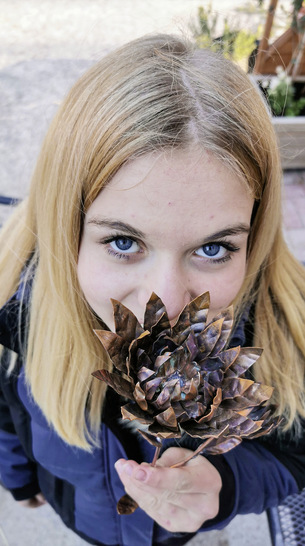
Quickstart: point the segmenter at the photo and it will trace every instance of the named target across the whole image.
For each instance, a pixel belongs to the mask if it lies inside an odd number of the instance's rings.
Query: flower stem
[[[212,437],[210,437],[204,442],[188,457],[177,463],[176,463],[169,468],[178,468],[185,465],[186,463],[200,454],[214,438]]]
[[[162,446],[157,446],[159,447],[156,447],[153,459],[151,463],[151,466],[154,467],[156,466],[156,463],[158,459],[160,453],[161,447]]]

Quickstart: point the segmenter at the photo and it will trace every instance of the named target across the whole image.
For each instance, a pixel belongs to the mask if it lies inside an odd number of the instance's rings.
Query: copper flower
[[[266,434],[278,423],[272,416],[273,406],[266,407],[274,388],[246,379],[244,374],[260,356],[262,349],[234,347],[226,349],[233,323],[233,308],[229,307],[215,317],[207,325],[207,317],[209,306],[209,293],[204,293],[185,306],[175,324],[171,327],[164,304],[157,295],[153,293],[147,304],[143,328],[133,313],[118,301],[112,299],[116,333],[96,329],[96,333],[113,362],[114,371],[98,370],[92,374],[106,383],[129,402],[121,408],[123,419],[136,420],[147,425],[147,433],[141,432],[147,439],[156,445],[164,438],[180,438],[183,433],[205,440],[205,452],[216,454],[230,450],[241,442],[242,438],[253,438]]]

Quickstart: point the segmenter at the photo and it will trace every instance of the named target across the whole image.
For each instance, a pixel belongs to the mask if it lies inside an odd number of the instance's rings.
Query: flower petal
[[[158,331],[166,330],[170,330],[170,324],[165,306],[161,299],[154,293],[152,293],[148,302],[147,302],[145,314],[144,319],[144,329],[150,330],[155,327],[155,331],[158,324]],[[154,334],[155,335],[157,334],[156,330]]]
[[[221,334],[222,325],[224,321],[224,318],[214,321],[207,326],[202,333],[200,333],[197,337],[198,348],[200,352],[200,360],[201,360],[211,354]]]
[[[262,353],[263,349],[254,347],[241,347],[238,357],[232,365],[231,365],[227,375],[229,376],[234,375],[238,377],[246,372],[258,359]]]
[[[143,411],[146,411],[148,408],[148,404],[145,397],[145,393],[142,389],[139,382],[135,385],[134,394],[134,398],[137,403]]]
[[[213,437],[217,438],[222,436],[228,431],[228,427],[226,424],[222,426],[217,429],[214,429],[206,425],[204,426],[198,427],[195,421],[190,421],[181,425],[181,429],[191,436],[201,438],[203,439]]]
[[[225,373],[230,366],[231,366],[238,356],[240,351],[240,347],[235,347],[226,350],[217,354],[216,356],[212,357],[208,356],[207,358],[202,358],[197,359],[201,370],[202,375],[205,373],[209,373],[213,371],[221,370]]]
[[[223,351],[217,355],[217,358],[223,363],[222,367],[223,371],[227,372],[228,368],[232,369],[232,365],[233,365],[243,349],[239,346],[237,346]]]
[[[197,380],[193,378],[189,381],[188,381],[182,386],[181,391],[181,400],[193,400],[197,397],[198,393],[199,379]],[[198,376],[200,377],[199,373]]]
[[[174,411],[172,407],[169,407],[164,411],[160,413],[155,416],[155,419],[160,425],[176,430],[178,426],[178,424]]]
[[[137,374],[140,381],[140,382],[144,382],[145,381],[154,374],[154,371],[144,366],[142,366],[138,372],[138,374]]]
[[[165,378],[169,377],[175,372],[180,370],[186,362],[186,357],[183,349],[184,348],[180,347],[174,351],[175,352],[170,353],[165,360],[158,368],[156,376],[158,377],[162,376]]]
[[[193,361],[194,361],[198,353],[198,347],[196,339],[194,332],[191,331],[184,343],[184,345],[187,349],[190,356],[190,360]]]
[[[149,331],[145,330],[135,339],[130,342],[128,352],[130,361],[133,363],[132,368],[136,371],[140,366],[138,362],[137,355],[140,354],[141,356],[140,360],[142,366],[143,358],[143,352],[147,354],[147,350],[151,344],[151,340]]]
[[[219,353],[226,345],[230,335],[233,324],[233,305],[224,310],[215,317],[214,316],[213,322],[218,320],[223,319],[223,321],[221,330],[221,334],[210,356],[212,357]]]
[[[152,402],[153,405],[158,411],[162,409],[166,409],[170,404],[171,394],[171,389],[166,386],[161,390],[161,391],[156,400]]]
[[[167,427],[163,427],[163,426],[156,422],[153,423],[153,424],[148,427],[148,431],[152,434],[157,436],[163,439],[174,438],[180,438],[181,436],[181,432],[179,428],[176,431],[168,429]]]
[[[232,399],[236,397],[244,395],[245,391],[255,383],[251,380],[240,378],[235,377],[233,378],[226,378],[223,382],[222,388],[223,394],[223,399]]]
[[[132,420],[138,419],[140,423],[149,424],[153,423],[154,421],[151,415],[146,411],[145,412],[140,409],[136,404],[129,403],[121,407],[121,412],[123,419]]]
[[[122,376],[115,373],[112,373],[106,370],[101,369],[96,371],[92,373],[93,376],[102,381],[106,383],[111,387],[119,394],[122,396],[133,400],[134,398],[133,393],[134,389],[134,385],[132,381],[129,381],[123,378]]]
[[[154,363],[154,369],[157,373],[159,370],[160,366],[164,364],[171,356],[171,353],[167,351],[163,354],[158,356],[157,357]]]
[[[241,443],[242,439],[237,437],[232,436],[234,437],[223,438],[216,440],[208,446],[204,452],[205,453],[213,455],[219,455],[227,452],[234,448]]]
[[[273,393],[273,387],[258,383],[254,383],[244,392],[244,396],[249,400],[249,406],[255,406],[259,405],[263,402],[265,402],[270,399]]]
[[[114,299],[111,299],[113,310],[115,325],[116,334],[118,335],[130,343],[133,339],[138,337],[144,331],[134,314],[126,307],[120,302]]]
[[[191,329],[195,332],[199,332],[203,330],[205,326],[209,308],[210,298],[208,291],[197,297],[184,307],[172,329],[173,338],[180,344],[184,341],[189,334]]]
[[[145,390],[146,398],[146,399],[150,401],[154,396],[156,393],[156,391],[163,379],[162,376],[160,377],[155,377],[152,379],[148,381],[143,385],[143,389]]]
[[[94,332],[97,336],[101,342],[103,346],[107,352],[115,367],[119,370],[127,374],[126,364],[126,360],[128,353],[128,344],[123,338],[112,332],[107,330],[94,330]]]
[[[186,403],[178,402],[173,402],[172,406],[175,412],[176,417],[179,423],[185,422],[191,419],[195,419],[205,414],[206,407],[202,403],[192,400],[194,401],[187,401]]]

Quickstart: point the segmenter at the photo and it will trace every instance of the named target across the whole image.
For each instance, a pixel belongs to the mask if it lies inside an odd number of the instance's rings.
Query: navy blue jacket
[[[17,330],[19,302],[18,293],[0,310],[0,343],[6,348],[3,352],[0,371],[0,468],[1,481],[17,500],[27,499],[41,491],[62,519],[66,525],[91,544],[121,546],[182,545],[189,541],[193,534],[171,534],[156,524],[139,508],[132,516],[118,516],[115,504],[125,492],[114,468],[115,461],[122,457],[148,461],[152,460],[154,448],[120,423],[120,400],[116,393],[108,389],[100,434],[101,448],[95,448],[92,454],[64,443],[48,424],[39,408],[33,401],[25,385],[22,359],[19,354],[16,370],[8,376],[6,372],[11,349],[20,354]],[[274,434],[266,438],[243,442],[227,454],[207,457],[221,474],[223,484],[220,496],[220,510],[216,518],[205,523],[200,531],[224,528],[236,514],[259,513],[269,507],[278,505],[286,496],[293,494],[305,487],[305,442],[303,437],[296,441],[290,441],[289,436]],[[230,345],[248,345],[250,333],[246,315],[236,330]],[[180,441],[185,448],[196,449],[198,441],[187,436]]]

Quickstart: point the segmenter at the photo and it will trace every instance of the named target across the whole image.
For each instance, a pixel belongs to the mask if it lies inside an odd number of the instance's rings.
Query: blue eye
[[[216,244],[212,244],[210,245],[206,245],[202,248],[204,248],[204,252],[209,256],[214,257],[218,254],[221,247],[219,247],[221,246]]]
[[[139,245],[132,239],[125,237],[117,237],[110,242],[110,245],[112,249],[118,252],[127,253],[134,253],[139,251]]]
[[[226,255],[227,251],[227,249],[223,246],[219,244],[215,243],[212,243],[204,245],[203,246],[196,250],[195,254],[202,257],[211,258],[222,258]]]

